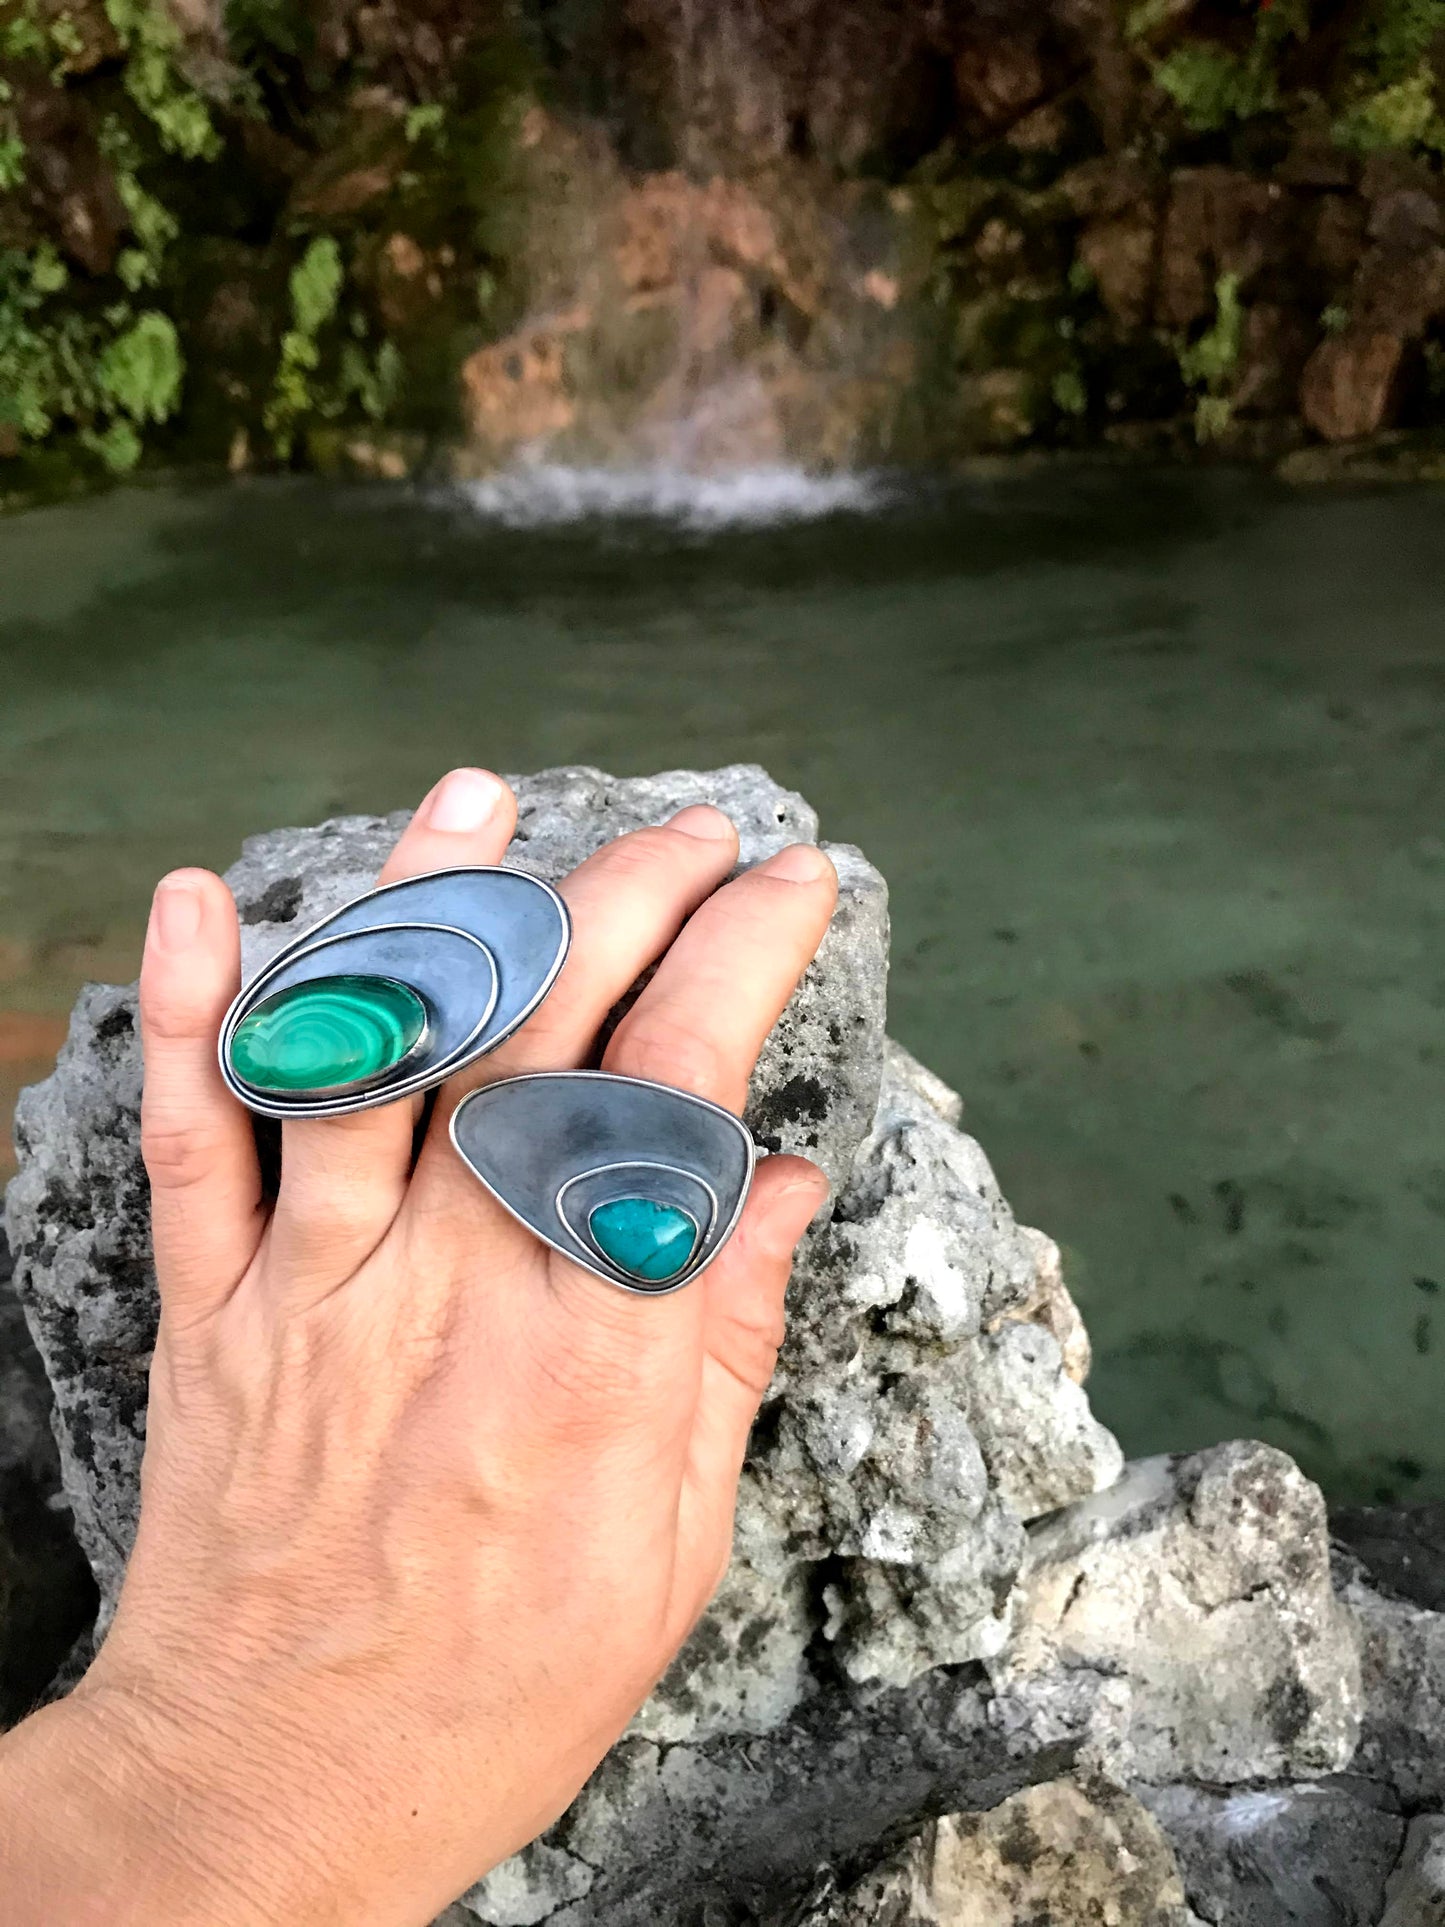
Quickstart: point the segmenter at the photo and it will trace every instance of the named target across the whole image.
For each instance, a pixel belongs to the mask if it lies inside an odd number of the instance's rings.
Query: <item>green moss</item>
[[[1243,313],[1238,297],[1238,276],[1227,272],[1216,281],[1216,314],[1210,326],[1192,342],[1181,346],[1178,353],[1179,372],[1188,387],[1196,391],[1195,434],[1201,444],[1218,438],[1227,429],[1233,412],[1228,392],[1237,366],[1243,339]]]
[[[1435,75],[1428,63],[1422,62],[1414,73],[1401,80],[1355,100],[1335,123],[1334,136],[1341,145],[1365,153],[1387,148],[1410,149],[1445,152],[1445,121],[1438,112]]]
[[[123,84],[130,97],[156,128],[165,149],[188,158],[214,158],[220,146],[206,101],[183,76],[177,64],[182,35],[163,0],[104,0],[106,15],[126,55]]]
[[[1154,69],[1155,82],[1175,101],[1188,125],[1196,132],[1218,132],[1234,121],[1245,121],[1278,105],[1278,92],[1274,72],[1253,53],[1243,57],[1207,43],[1190,43],[1177,48]]]

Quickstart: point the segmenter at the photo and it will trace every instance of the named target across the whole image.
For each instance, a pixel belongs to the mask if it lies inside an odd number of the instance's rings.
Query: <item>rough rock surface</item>
[[[1171,1846],[1146,1808],[1122,1790],[1105,1784],[1087,1790],[1070,1780],[1061,1780],[1024,1790],[983,1815],[946,1816],[847,1893],[822,1900],[805,1915],[799,1927],[1001,1927],[1001,1923],[1046,1922],[1051,1927],[1200,1927],[1185,1901],[1183,1883]]]
[[[849,1880],[931,1815],[988,1811],[1031,1785],[1075,1773],[1092,1789],[1143,1779],[1139,1762],[1216,1757],[1223,1749],[1222,1723],[1242,1721],[1239,1767],[1278,1759],[1286,1794],[1316,1771],[1344,1768],[1353,1746],[1351,1624],[1320,1598],[1319,1574],[1328,1556],[1322,1512],[1289,1459],[1261,1447],[1227,1448],[1144,1467],[1149,1499],[1102,1509],[1089,1499],[1032,1528],[1030,1568],[1050,1562],[1049,1546],[1087,1540],[1116,1597],[1112,1615],[1101,1599],[1088,1651],[1057,1643],[1025,1664],[934,1668],[901,1688],[860,1687],[819,1665],[804,1699],[786,1723],[742,1742],[730,1735],[664,1747],[626,1739],[552,1834],[468,1896],[477,1917],[498,1927],[548,1920],[552,1927],[673,1927],[797,1927],[810,1906],[843,1905]],[[1211,1616],[1278,1660],[1277,1678],[1259,1677],[1253,1697],[1230,1685],[1239,1655],[1199,1644]],[[1196,1582],[1177,1565],[1190,1534],[1199,1565],[1197,1596],[1184,1599],[1175,1618],[1140,1612],[1140,1601]],[[1031,1927],[1052,1917],[1021,1889],[1016,1913],[1006,1909],[995,1885],[990,1927]],[[1271,1578],[1260,1573],[1259,1513],[1279,1519],[1279,1562]],[[1270,1708],[1301,1694],[1292,1739],[1284,1744],[1270,1725]],[[1314,1664],[1328,1641],[1345,1686]],[[1303,1687],[1291,1627],[1313,1660]],[[1196,1913],[1225,1927],[1236,1919],[1228,1907],[1212,1916],[1190,1896]],[[1177,1754],[1161,1738],[1170,1718],[1179,1724]],[[1242,1484],[1254,1493],[1254,1511],[1238,1503]]]
[[[11,1258],[5,1239],[0,1234],[0,1729],[32,1708],[95,1610],[94,1584],[75,1540],[68,1509],[60,1492],[60,1468],[49,1419],[52,1398],[11,1282]]]
[[[1339,1509],[1331,1512],[1332,1537],[1352,1551],[1368,1571],[1375,1586],[1434,1611],[1445,1610],[1445,1503],[1437,1502],[1414,1506],[1374,1506]]]
[[[1440,1927],[1445,1920],[1445,1816],[1428,1815],[1416,1818],[1409,1827],[1401,1859],[1387,1886],[1387,1908],[1377,1927]]]
[[[926,1669],[998,1649],[1029,1518],[1109,1483],[1121,1461],[1066,1367],[1077,1364],[1077,1326],[1048,1241],[1015,1225],[981,1151],[948,1120],[953,1100],[904,1053],[885,1044],[886,896],[883,881],[855,850],[833,846],[843,893],[822,953],[764,1049],[747,1116],[762,1143],[815,1156],[834,1182],[836,1207],[801,1258],[794,1287],[791,1337],[743,1487],[734,1567],[714,1607],[637,1725],[638,1738],[657,1743],[772,1730],[810,1689],[820,1665],[857,1681],[902,1686]],[[136,1144],[140,1064],[132,989],[93,987],[80,999],[56,1074],[24,1097],[16,1125],[21,1171],[7,1198],[19,1282],[54,1391],[66,1489],[105,1598],[113,1598],[134,1531],[147,1367],[155,1320],[146,1192]],[[702,798],[722,804],[740,826],[745,864],[817,829],[813,812],[754,768],[623,781],[577,769],[518,780],[520,827],[509,860],[539,875],[559,876],[609,837]],[[242,913],[246,970],[368,884],[406,818],[348,820],[251,839],[229,877]],[[573,1897],[579,1881],[552,1859],[549,1890]],[[523,1918],[527,1903],[500,1898],[496,1918]],[[504,1897],[521,1875],[508,1868],[489,1883]]]
[[[994,1676],[1021,1689],[1032,1683],[1045,1704],[1054,1679],[1074,1680],[1083,1668],[1113,1680],[1117,1690],[1097,1742],[1121,1776],[1149,1782],[1191,1777],[1220,1786],[1337,1770],[1349,1763],[1360,1730],[1360,1669],[1354,1625],[1332,1591],[1326,1520],[1322,1496],[1285,1455],[1267,1446],[1241,1441],[1187,1459],[1137,1461],[1113,1489],[1060,1513],[1032,1533],[1028,1564],[1014,1604],[1020,1630]]]
[[[1342,1777],[1315,1782],[1224,1790],[1186,1786],[1141,1790],[1141,1797],[1172,1842],[1193,1909],[1213,1927],[1374,1927],[1384,1904],[1385,1883],[1400,1853],[1406,1825],[1388,1792],[1367,1781]]]
[[[1346,1563],[1341,1594],[1359,1627],[1364,1706],[1356,1770],[1391,1788],[1408,1808],[1445,1807],[1445,1616],[1373,1588],[1360,1567]]]

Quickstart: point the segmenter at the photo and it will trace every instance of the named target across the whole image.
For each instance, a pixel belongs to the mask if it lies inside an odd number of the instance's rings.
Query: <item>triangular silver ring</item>
[[[634,1292],[660,1296],[690,1283],[711,1263],[735,1229],[748,1194],[758,1153],[750,1132],[735,1115],[714,1103],[669,1086],[599,1071],[538,1072],[496,1081],[466,1095],[451,1116],[451,1140],[464,1163],[508,1211],[549,1245],[606,1282]]]

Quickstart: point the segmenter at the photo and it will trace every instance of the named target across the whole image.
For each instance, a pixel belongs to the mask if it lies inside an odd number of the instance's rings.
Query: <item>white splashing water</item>
[[[508,468],[491,477],[459,485],[458,494],[480,516],[509,527],[545,527],[598,519],[649,519],[692,531],[767,527],[810,520],[841,513],[862,513],[881,505],[885,493],[881,478],[857,472],[820,477],[786,464],[748,466],[703,473],[663,464],[634,467],[574,466],[541,462]]]

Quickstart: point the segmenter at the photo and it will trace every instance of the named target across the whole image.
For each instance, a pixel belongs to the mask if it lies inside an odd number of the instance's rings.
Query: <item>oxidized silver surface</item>
[[[469,1094],[455,1109],[450,1126],[452,1141],[463,1161],[504,1207],[546,1243],[607,1282],[643,1295],[663,1295],[690,1283],[713,1260],[735,1228],[751,1184],[757,1153],[751,1134],[735,1115],[714,1103],[662,1084],[596,1071],[527,1074],[494,1082]],[[675,1207],[691,1219],[702,1235],[687,1265],[674,1276],[653,1284],[626,1271],[598,1247],[587,1226],[590,1213],[606,1202],[638,1196]]]
[[[469,866],[403,879],[365,894],[305,931],[269,961],[235,998],[222,1025],[219,1042],[220,1069],[228,1087],[250,1110],[275,1119],[333,1117],[389,1103],[433,1087],[502,1043],[533,1013],[553,985],[570,948],[570,918],[563,900],[551,886],[522,872],[494,866]],[[391,977],[412,988],[428,1007],[428,1028],[410,1053],[374,1080],[326,1091],[282,1093],[251,1087],[232,1067],[229,1045],[238,1025],[260,1002],[297,984],[340,974]]]

